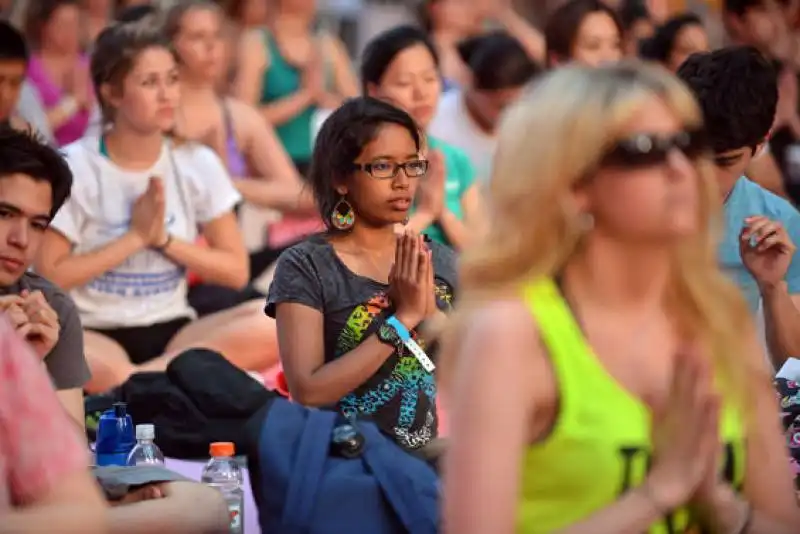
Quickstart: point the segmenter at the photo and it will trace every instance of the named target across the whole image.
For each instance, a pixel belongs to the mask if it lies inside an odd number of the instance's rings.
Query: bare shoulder
[[[253,46],[264,46],[264,30],[257,28],[251,28],[242,33],[240,37],[240,41],[241,45],[246,46],[248,45]]]
[[[263,118],[255,107],[239,99],[232,97],[228,97],[226,100],[226,104],[235,126],[242,125],[240,126],[250,127],[264,121]]]
[[[519,298],[509,297],[488,302],[470,313],[465,319],[458,344],[461,348],[460,353],[466,360],[475,360],[468,365],[477,367],[490,366],[494,368],[501,366],[507,369],[532,370],[535,365],[537,352],[541,353],[541,344],[536,323],[526,304]]]
[[[455,360],[452,366],[453,390],[457,398],[468,398],[478,395],[484,395],[497,399],[497,403],[509,409],[518,409],[532,416],[534,411],[549,406],[556,392],[553,372],[541,343],[537,326],[528,306],[519,298],[511,297],[488,302],[467,315],[454,343],[459,348],[451,354]]]
[[[264,62],[268,61],[267,50],[265,40],[264,29],[256,28],[245,31],[241,36],[239,40],[239,52],[242,57],[247,58],[251,61],[255,61]]]
[[[323,48],[323,52],[331,55],[328,57],[334,57],[338,59],[346,59],[349,61],[350,56],[345,43],[335,34],[328,32],[321,32],[318,37],[319,45]]]

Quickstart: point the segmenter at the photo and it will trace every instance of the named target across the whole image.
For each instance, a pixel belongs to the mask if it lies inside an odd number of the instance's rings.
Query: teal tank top
[[[260,102],[263,105],[279,100],[297,91],[301,85],[302,72],[284,59],[274,38],[269,31],[264,30],[264,39],[270,61],[269,67],[263,74]],[[311,105],[289,121],[275,127],[276,133],[292,161],[304,163],[310,161],[312,152],[312,121],[316,107]]]

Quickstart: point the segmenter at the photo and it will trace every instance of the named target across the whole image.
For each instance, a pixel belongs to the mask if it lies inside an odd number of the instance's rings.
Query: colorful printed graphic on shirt
[[[390,357],[381,369],[365,385],[341,399],[339,409],[347,416],[373,416],[377,424],[387,430],[391,431],[400,445],[413,449],[425,446],[436,434],[436,383],[433,375],[425,370],[416,358],[404,348]],[[385,292],[379,292],[366,302],[354,308],[338,338],[336,346],[336,357],[354,349],[375,328],[370,329],[375,319],[392,306]],[[436,289],[437,304],[442,308],[448,308],[452,301],[452,291],[448,285],[437,280]],[[412,336],[422,349],[426,350],[425,341],[412,331]],[[390,415],[394,420],[386,420],[387,416],[396,410],[396,415]]]
[[[798,498],[800,501],[800,384],[795,381],[782,378],[777,378],[774,383],[782,412],[782,420],[786,433],[787,444],[791,455],[790,466],[792,473],[795,477],[796,487],[798,491]]]

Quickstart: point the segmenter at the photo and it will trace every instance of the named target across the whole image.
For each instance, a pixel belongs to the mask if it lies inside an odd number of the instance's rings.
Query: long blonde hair
[[[571,193],[581,179],[591,175],[606,151],[624,135],[625,124],[656,96],[689,128],[699,128],[702,122],[699,108],[687,87],[664,69],[635,62],[597,68],[567,67],[544,76],[507,112],[500,129],[499,144],[490,185],[486,230],[461,256],[459,309],[444,340],[444,361],[457,345],[464,315],[489,300],[520,293],[520,285],[540,277],[552,277],[559,273],[576,249],[581,235],[577,208],[570,208]],[[721,220],[719,195],[710,158],[701,158],[695,162],[699,177],[699,230],[675,248],[673,273],[667,305],[682,332],[709,347],[721,379],[740,390],[743,386],[742,335],[751,327],[744,299],[718,268],[716,253]]]

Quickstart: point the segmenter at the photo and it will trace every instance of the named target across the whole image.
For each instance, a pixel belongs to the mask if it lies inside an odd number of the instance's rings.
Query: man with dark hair
[[[28,342],[47,368],[64,407],[79,424],[83,426],[83,408],[82,387],[90,377],[84,355],[82,328],[76,307],[67,294],[43,278],[27,270],[38,253],[46,230],[52,218],[69,196],[72,183],[72,174],[64,159],[54,150],[29,133],[6,126],[0,128],[0,307],[15,328]]]
[[[44,110],[39,99],[37,91],[26,79],[27,70],[29,61],[29,51],[24,38],[20,32],[7,21],[0,20],[0,125],[11,125],[18,128],[27,128],[27,123],[48,140],[52,142],[52,133]]]
[[[29,57],[28,50],[22,35],[6,21],[0,21],[0,124],[9,124],[17,105],[26,76]]]
[[[767,141],[773,123],[778,98],[777,77],[772,64],[754,47],[731,47],[712,52],[690,56],[678,70],[677,75],[689,86],[700,104],[714,157],[720,193],[724,201],[725,231],[719,252],[720,263],[742,290],[753,313],[763,306],[768,345],[775,366],[780,367],[787,357],[800,355],[800,260],[794,262],[795,244],[800,242],[800,214],[792,205],[753,182],[742,174]]]

